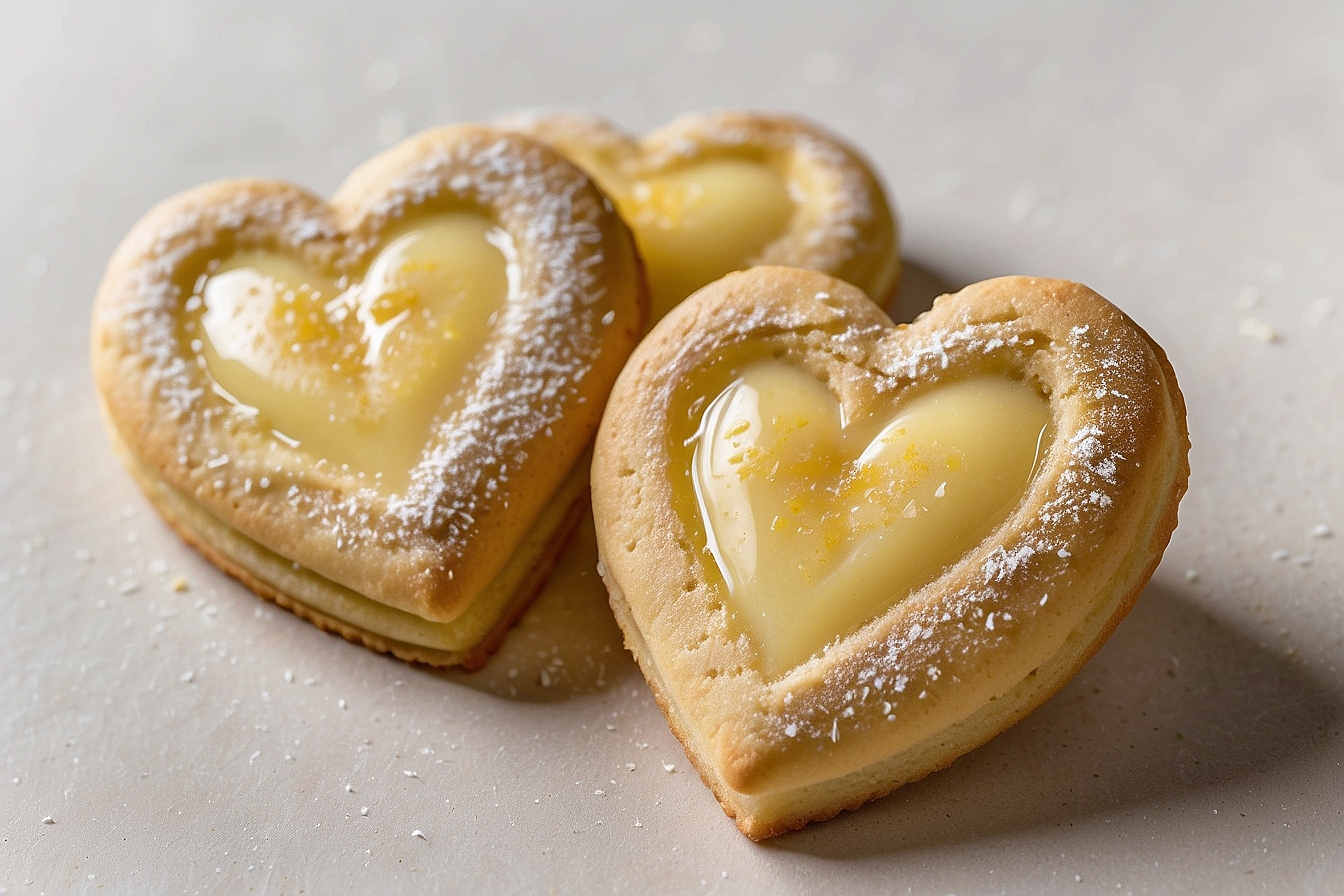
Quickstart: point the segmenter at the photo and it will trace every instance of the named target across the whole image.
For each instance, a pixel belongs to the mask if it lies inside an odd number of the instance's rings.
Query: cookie
[[[111,440],[152,502],[183,537],[253,590],[323,627],[379,651],[430,664],[479,666],[530,600],[585,506],[590,444],[611,385],[646,324],[647,294],[632,236],[586,174],[542,144],[485,127],[431,130],[394,147],[355,170],[329,203],[287,183],[241,179],[208,184],[167,200],[137,223],[114,254],[95,300],[91,340],[92,366]]]
[[[942,298],[912,325],[896,327],[860,290],[820,273],[768,266],[730,275],[697,293],[658,324],[631,358],[613,393],[595,445],[592,491],[602,575],[627,642],[692,762],[741,830],[756,840],[827,818],[943,767],[1021,718],[1055,692],[1104,642],[1148,582],[1169,540],[1189,474],[1184,402],[1164,353],[1135,323],[1096,293],[1072,282],[1014,277],[987,281]]]

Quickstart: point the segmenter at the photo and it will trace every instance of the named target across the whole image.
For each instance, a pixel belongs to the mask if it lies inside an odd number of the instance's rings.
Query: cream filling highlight
[[[901,404],[894,418],[847,420],[829,389],[805,371],[773,359],[753,364],[711,402],[703,415],[691,461],[691,475],[710,550],[726,584],[728,605],[759,647],[761,672],[773,678],[800,664],[836,638],[853,631],[928,582],[990,534],[1018,504],[1051,437],[1049,404],[1035,388],[1003,376],[984,374],[938,386]]]
[[[634,231],[650,284],[653,322],[659,319],[694,291],[730,272],[746,267],[788,227],[796,206],[788,185],[774,167],[758,159],[722,158],[692,164],[667,172],[646,172],[631,178],[612,165],[593,159],[582,160]]]
[[[357,283],[313,270],[290,255],[271,251],[243,251],[223,261],[199,280],[183,325],[193,350],[228,399],[254,410],[276,436],[316,456],[366,474],[385,492],[403,488],[428,439],[432,420],[461,382],[469,364],[485,345],[501,309],[517,287],[518,272],[510,236],[477,212],[451,212],[416,219],[388,233],[384,245]]]

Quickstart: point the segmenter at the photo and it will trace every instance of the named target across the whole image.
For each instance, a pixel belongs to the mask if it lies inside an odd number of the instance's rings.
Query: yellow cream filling
[[[691,478],[708,548],[725,584],[728,607],[758,645],[761,671],[772,678],[801,663],[829,643],[859,627],[928,582],[990,534],[1019,503],[1051,435],[1049,404],[1035,388],[1002,375],[983,374],[937,386],[898,405],[895,417],[847,420],[828,387],[806,372],[781,360],[755,361],[707,404],[689,460]]]
[[[776,169],[761,159],[723,158],[689,164],[671,171],[629,175],[599,160],[585,160],[587,169],[611,197],[634,232],[645,265],[651,292],[652,318],[656,321],[694,291],[730,272],[747,267],[760,252],[788,228],[795,206],[787,184]]]
[[[312,269],[291,255],[276,251],[244,250],[218,263],[198,282],[184,326],[193,350],[227,397],[256,410],[264,425],[281,438],[319,457],[367,475],[387,491],[402,487],[425,446],[433,418],[460,383],[470,361],[482,350],[517,278],[509,236],[480,213],[461,211],[418,218],[387,233],[382,247],[356,281]]]

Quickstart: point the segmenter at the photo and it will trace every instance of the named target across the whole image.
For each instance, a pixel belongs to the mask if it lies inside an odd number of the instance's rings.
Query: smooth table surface
[[[1139,893],[1344,892],[1344,351],[1344,6],[1337,4],[735,4],[560,4],[105,3],[18,0],[4,5],[0,58],[0,893],[217,892]],[[705,107],[777,109],[808,115],[847,136],[872,158],[899,208],[909,275],[894,312],[909,319],[942,290],[1006,272],[1080,279],[1122,306],[1169,351],[1190,408],[1193,477],[1173,542],[1152,583],[1110,642],[1064,690],[1024,722],[947,769],[861,810],[757,846],[739,835],[690,768],[623,645],[582,549],[485,670],[472,676],[415,668],[347,644],[256,598],[189,550],[160,523],[109,450],[85,359],[89,305],[108,255],[129,226],[157,200],[203,180],[240,174],[284,178],[328,194],[357,162],[416,129],[534,106],[586,106],[637,132]]]

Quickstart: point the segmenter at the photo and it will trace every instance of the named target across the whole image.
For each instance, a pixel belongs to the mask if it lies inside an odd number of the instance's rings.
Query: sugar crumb
[[[1242,319],[1238,324],[1238,330],[1239,334],[1266,344],[1276,343],[1279,339],[1279,334],[1271,325],[1256,317],[1250,316]]]

